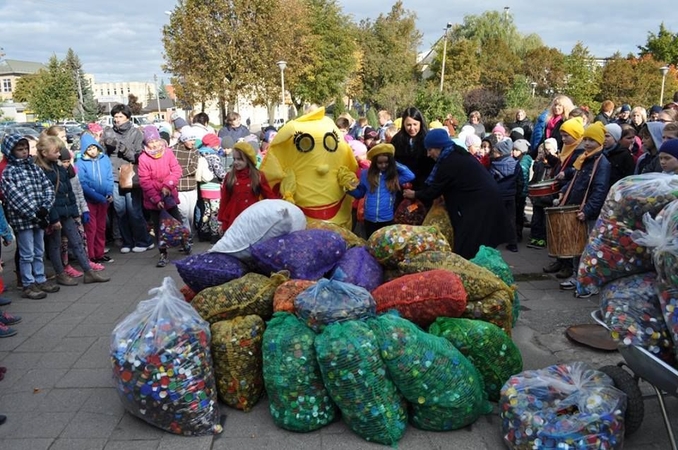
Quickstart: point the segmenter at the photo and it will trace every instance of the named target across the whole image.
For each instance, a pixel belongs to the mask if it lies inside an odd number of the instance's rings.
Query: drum
[[[539,197],[546,196],[558,193],[559,189],[559,184],[557,180],[548,180],[538,183],[528,185],[528,195],[531,197]]]
[[[549,256],[564,258],[570,258],[581,255],[586,245],[588,238],[588,231],[586,222],[578,220],[577,215],[580,206],[572,205],[573,206],[553,207],[545,208],[546,220],[547,244],[548,252]]]

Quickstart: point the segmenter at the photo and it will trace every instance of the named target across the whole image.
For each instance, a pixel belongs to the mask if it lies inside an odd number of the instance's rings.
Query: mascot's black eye
[[[339,142],[337,134],[334,132],[329,132],[324,135],[323,141],[323,145],[325,149],[329,152],[333,152],[337,151]]]
[[[297,133],[294,138],[294,142],[296,147],[298,151],[305,153],[310,152],[315,146],[315,141],[312,135],[305,133]]]

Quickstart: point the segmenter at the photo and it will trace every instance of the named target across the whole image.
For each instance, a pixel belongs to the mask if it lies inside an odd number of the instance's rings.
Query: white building
[[[129,95],[133,94],[143,106],[147,106],[149,94],[155,99],[156,93],[156,88],[153,82],[135,82],[131,81],[100,83],[96,83],[93,75],[86,73],[85,78],[89,81],[93,91],[94,98],[101,103],[120,103],[127,104]]]

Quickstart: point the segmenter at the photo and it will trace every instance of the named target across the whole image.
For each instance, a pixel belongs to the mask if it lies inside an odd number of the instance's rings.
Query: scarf
[[[425,181],[425,185],[432,185],[439,167],[440,163],[450,155],[454,150],[454,144],[443,149],[440,154],[436,161],[434,166],[432,169],[430,174]]]
[[[581,143],[582,139],[581,138],[577,140],[572,144],[568,145],[564,145],[559,155],[558,154],[562,166],[564,166],[566,162]]]
[[[557,115],[559,116],[554,116],[550,118],[548,122],[545,130],[546,138],[550,138],[553,130],[557,124],[557,123],[563,119],[562,115]]]
[[[145,153],[155,159],[158,159],[162,157],[164,153],[165,149],[165,148],[160,149],[162,150],[151,150],[150,148],[146,147],[144,149]]]
[[[583,163],[588,159],[594,156],[603,151],[603,146],[601,145],[590,151],[586,151],[580,155],[577,159],[573,164],[573,166],[577,171],[581,170]]]

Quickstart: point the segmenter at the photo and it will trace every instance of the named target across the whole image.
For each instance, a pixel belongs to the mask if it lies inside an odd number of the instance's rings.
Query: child
[[[632,126],[627,124],[622,124],[624,125],[620,125],[622,132],[619,142],[620,147],[628,150],[631,154],[633,158],[634,164],[634,170],[638,160],[642,154],[642,142],[638,135],[637,131]]]
[[[646,173],[661,172],[661,168],[657,157],[658,149],[661,145],[663,129],[666,123],[660,122],[648,122],[643,127],[639,133],[642,143],[644,153],[638,159],[635,169],[634,174],[641,174]]]
[[[479,162],[487,169],[491,168],[490,167],[490,157],[491,151],[497,141],[494,135],[489,135],[481,140],[480,151],[474,155]]]
[[[363,141],[366,146],[368,150],[377,145],[378,141],[378,135],[377,131],[372,128],[368,126],[364,130]]]
[[[253,147],[247,142],[238,142],[233,147],[233,164],[231,169],[226,175],[221,187],[221,195],[218,216],[223,232],[230,227],[237,216],[248,207],[262,198],[269,199],[280,198],[270,187],[264,175],[256,168],[257,154]]]
[[[0,310],[0,338],[9,337],[17,334],[17,331],[9,326],[19,323],[21,321],[21,317],[9,314],[5,311]],[[4,246],[8,246],[12,243],[13,239],[12,233],[6,220],[2,207],[0,205],[0,235]],[[0,298],[0,306],[5,306],[11,303],[11,300]],[[2,265],[0,265],[0,274],[3,270]]]
[[[219,149],[220,141],[217,135],[208,133],[202,139],[203,146],[199,150],[200,156],[195,176],[199,189],[199,197],[196,209],[196,227],[199,240],[214,243],[220,238],[221,228],[217,216],[220,200],[220,184],[224,179],[226,171],[222,163],[222,158],[216,153]]]
[[[678,139],[678,122],[669,122],[671,123],[666,123],[662,131],[662,142],[672,139]]]
[[[522,173],[522,189],[516,193],[516,230],[518,242],[522,242],[522,232],[526,222],[525,211],[530,173],[533,163],[532,157],[528,153],[530,145],[529,141],[523,139],[519,139],[513,142],[513,158],[519,162]]]
[[[88,243],[88,257],[95,263],[113,262],[112,258],[104,254],[105,246],[107,213],[110,205],[113,201],[113,171],[111,163],[103,148],[93,136],[88,134],[82,134],[81,141],[82,156],[76,161],[79,177],[89,211],[89,221],[84,225]]]
[[[510,229],[508,231],[509,240],[506,248],[513,253],[518,251],[517,243],[516,218],[516,197],[517,193],[522,191],[523,176],[521,167],[517,160],[513,159],[511,155],[513,148],[513,143],[508,137],[495,144],[491,154],[490,174],[493,176],[499,187]]]
[[[665,141],[660,148],[659,153],[659,159],[663,174],[664,173],[678,175],[678,139],[674,138]]]
[[[631,153],[628,148],[624,148],[619,144],[622,134],[622,129],[617,123],[610,123],[605,126],[605,140],[603,146],[603,153],[611,164],[610,181],[610,186],[614,185],[616,182],[625,177],[633,174],[635,164]]]
[[[164,208],[173,217],[182,223],[182,216],[178,208],[179,198],[177,187],[182,174],[182,169],[177,159],[171,149],[167,147],[166,143],[160,136],[156,126],[150,125],[143,128],[144,148],[139,158],[138,165],[139,182],[142,190],[144,207],[148,211],[155,230],[155,236],[160,254],[156,267],[162,268],[166,266],[168,262],[166,243],[160,239],[160,213]],[[184,252],[190,253],[190,242],[184,241],[183,246]]]
[[[610,164],[603,154],[603,144],[605,140],[605,128],[601,122],[596,122],[588,127],[584,132],[582,141],[584,150],[573,163],[575,173],[571,181],[562,187],[558,205],[575,205],[579,207],[577,217],[578,221],[586,222],[589,230],[592,228],[599,214],[609,190]],[[579,256],[572,258],[571,267],[571,278],[559,284],[562,290],[571,290],[577,288],[576,296],[582,298],[589,297],[598,292],[588,291],[576,285],[575,276],[579,263]]]
[[[44,135],[39,138],[37,148],[38,152],[35,159],[36,165],[42,169],[54,188],[55,200],[49,212],[49,225],[47,242],[49,255],[56,274],[56,283],[66,286],[74,286],[79,283],[65,272],[61,257],[61,251],[62,233],[68,237],[68,244],[78,262],[84,271],[84,283],[106,282],[111,280],[97,272],[93,271],[85,250],[74,218],[79,217],[78,206],[67,169],[59,163],[62,147],[62,143],[58,137]]]
[[[398,130],[397,126],[393,124],[387,127],[384,133],[384,142],[387,143],[391,143],[393,137],[397,134]]]
[[[527,245],[528,248],[541,249],[546,247],[546,234],[545,213],[544,208],[552,206],[553,196],[540,196],[538,197],[530,197],[533,212],[530,224],[530,241]],[[533,167],[533,174],[529,184],[537,184],[549,179],[553,178],[552,170],[557,164],[557,142],[555,138],[547,138],[539,147],[537,154],[537,158],[534,162]]]
[[[413,172],[405,166],[396,162],[394,158],[395,148],[390,144],[377,144],[367,154],[367,158],[371,161],[369,169],[361,171],[358,186],[347,193],[356,198],[365,197],[364,216],[364,225],[367,238],[375,231],[385,226],[393,224],[396,196],[400,192],[402,184],[412,182],[415,177]]]

